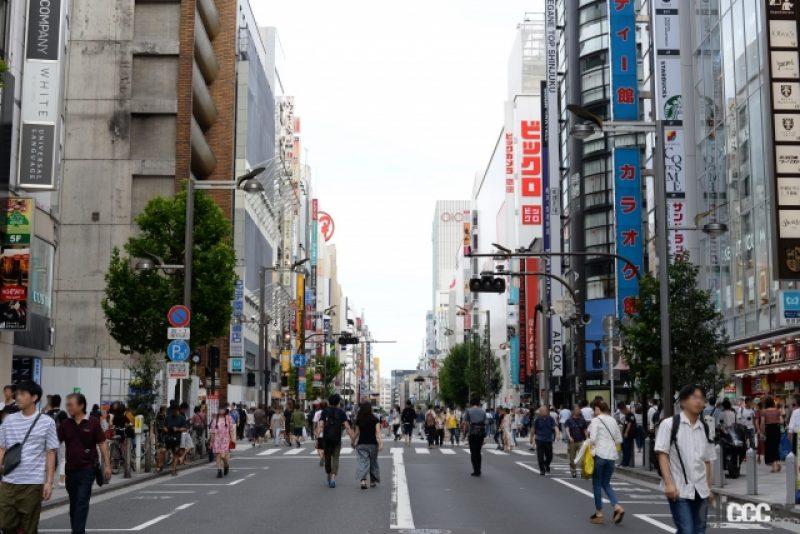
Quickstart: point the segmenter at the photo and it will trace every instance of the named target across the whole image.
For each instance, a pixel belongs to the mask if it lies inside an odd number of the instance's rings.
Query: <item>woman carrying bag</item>
[[[613,417],[609,414],[610,410],[608,405],[605,401],[599,400],[594,403],[594,409],[595,415],[588,427],[590,448],[584,454],[594,454],[594,468],[592,476],[593,484],[593,491],[596,511],[590,518],[590,522],[594,524],[604,524],[604,518],[602,508],[602,492],[605,492],[613,508],[613,522],[618,524],[622,521],[625,511],[618,503],[616,495],[610,483],[622,441],[622,437],[619,427]]]
[[[211,447],[216,457],[216,464],[218,469],[217,478],[221,478],[229,472],[230,449],[235,448],[236,425],[228,414],[227,407],[227,403],[220,403],[217,414],[212,417],[210,424],[210,433]]]

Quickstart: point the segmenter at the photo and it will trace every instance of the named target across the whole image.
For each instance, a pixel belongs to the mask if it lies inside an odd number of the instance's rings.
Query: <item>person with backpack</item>
[[[481,477],[482,459],[482,449],[486,433],[486,422],[487,416],[486,412],[480,405],[480,399],[474,397],[470,403],[470,408],[465,411],[462,423],[462,434],[467,436],[468,440],[472,467],[474,469],[470,476],[477,477]]]
[[[620,429],[615,420],[610,414],[610,407],[604,399],[593,401],[594,415],[588,427],[590,450],[584,454],[594,454],[594,470],[592,475],[595,512],[590,518],[590,522],[594,524],[604,524],[604,517],[602,509],[602,491],[606,494],[613,509],[612,521],[617,525],[621,522],[626,511],[618,502],[616,494],[610,482],[615,468],[615,462],[619,456],[619,448],[623,440]]]
[[[329,405],[320,417],[321,434],[323,438],[325,471],[326,471],[328,487],[332,488],[336,487],[335,479],[338,473],[340,449],[341,450],[342,429],[345,428],[352,440],[355,441],[354,435],[349,423],[346,413],[339,407],[341,400],[340,394],[334,394],[329,399]]]
[[[704,390],[698,385],[693,384],[683,387],[679,393],[679,403],[682,411],[671,418],[663,420],[659,426],[655,446],[658,457],[659,472],[662,478],[662,484],[678,534],[704,534],[706,529],[708,506],[713,503],[714,496],[711,492],[712,476],[711,464],[717,458],[707,422],[701,417],[705,400]]]

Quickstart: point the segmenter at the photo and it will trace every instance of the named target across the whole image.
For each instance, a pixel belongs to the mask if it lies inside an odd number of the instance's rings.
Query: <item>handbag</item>
[[[590,479],[593,475],[595,462],[594,461],[594,456],[593,447],[590,445],[585,452],[582,459],[582,466],[581,470],[583,479]]]
[[[21,462],[22,454],[22,450],[29,437],[32,430],[35,426],[41,416],[40,412],[36,417],[26,433],[22,442],[15,444],[8,448],[5,452],[3,463],[3,476],[7,475],[14,471],[18,467]]]
[[[102,467],[99,461],[94,465],[94,475],[95,481],[99,487],[102,487],[106,482]]]
[[[617,443],[613,434],[608,427],[603,421],[601,418],[597,419],[601,422],[610,435],[611,439],[615,442],[615,445],[617,453],[620,453],[622,450],[622,445],[621,443]]]
[[[233,450],[236,449],[236,443],[234,440],[230,440],[229,443],[229,450]]]

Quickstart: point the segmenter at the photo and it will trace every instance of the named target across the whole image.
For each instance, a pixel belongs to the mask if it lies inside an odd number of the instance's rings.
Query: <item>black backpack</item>
[[[683,474],[685,483],[688,484],[688,478],[679,448],[677,444],[677,435],[680,428],[680,414],[677,414],[672,417],[672,428],[671,428],[669,444],[670,450],[674,444]],[[702,413],[699,417],[700,422],[702,423],[706,438],[708,442],[713,444],[713,442],[710,438],[709,428],[702,415]],[[661,472],[660,464],[657,460],[655,463],[655,468],[658,474],[663,478],[663,474]]]
[[[342,425],[344,421],[340,418],[338,410],[334,408],[328,408],[324,423],[323,438],[326,442],[333,443],[340,443],[342,436]]]

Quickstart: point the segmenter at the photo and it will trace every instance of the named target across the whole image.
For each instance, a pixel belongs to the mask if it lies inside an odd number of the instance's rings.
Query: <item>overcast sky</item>
[[[374,354],[380,356],[383,376],[388,377],[390,369],[415,368],[425,335],[425,312],[431,307],[431,238],[434,204],[437,199],[469,199],[475,174],[484,168],[502,126],[508,61],[516,27],[526,12],[542,8],[541,0],[489,2],[485,0],[407,0],[399,3],[370,0],[300,0],[292,2],[250,0],[259,24],[277,27],[283,53],[280,71],[286,94],[296,96],[296,111],[302,119],[302,137],[320,206],[335,219],[340,284],[356,309],[362,311],[376,340],[397,340],[396,344],[375,345]]]

